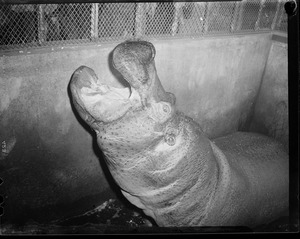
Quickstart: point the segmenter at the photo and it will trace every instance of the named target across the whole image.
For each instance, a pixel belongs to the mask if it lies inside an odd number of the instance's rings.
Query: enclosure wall
[[[251,125],[250,130],[267,135],[274,138],[283,143],[288,152],[289,146],[289,136],[288,113],[288,67],[287,44],[287,38],[279,35],[274,35],[272,38],[272,44],[265,69],[263,76],[262,82],[257,99],[254,113]]]
[[[82,64],[94,69],[98,77],[112,82],[118,75],[109,63],[110,53],[117,44],[104,44],[57,51],[47,51],[43,53],[13,55],[0,57],[0,121],[2,149],[1,158],[1,177],[5,180],[0,193],[5,195],[7,220],[14,220],[18,217],[40,219],[55,218],[65,214],[68,210],[92,208],[93,202],[86,199],[93,197],[101,202],[103,193],[110,187],[103,169],[103,159],[90,131],[76,116],[72,108],[68,91],[68,84],[74,70]],[[205,133],[212,138],[242,129],[248,130],[256,99],[265,70],[269,75],[264,77],[265,81],[272,80],[272,65],[277,57],[277,51],[285,51],[272,45],[271,34],[245,35],[184,40],[152,40],[157,52],[155,60],[158,74],[166,90],[176,94],[178,109],[198,121]],[[282,80],[286,81],[286,75],[282,75]],[[31,211],[40,212],[36,216]],[[23,213],[29,213],[26,217]]]

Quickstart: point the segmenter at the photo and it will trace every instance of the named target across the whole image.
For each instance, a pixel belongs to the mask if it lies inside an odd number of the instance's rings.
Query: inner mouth
[[[102,80],[100,80],[92,69],[85,66],[80,66],[74,73],[72,77],[72,81],[71,88],[72,94],[76,102],[84,109],[85,113],[89,113],[95,120],[103,121],[106,122],[114,120],[126,113],[129,109],[135,105],[140,104],[141,101],[138,93],[130,84],[129,87],[116,87],[109,85]]]
[[[91,99],[90,102],[100,97],[105,97],[106,99],[117,100],[126,100],[130,98],[131,94],[131,88],[127,87],[121,88],[114,87],[106,84],[99,84],[101,85],[97,85],[94,87],[85,87],[81,88],[81,95],[86,99]]]

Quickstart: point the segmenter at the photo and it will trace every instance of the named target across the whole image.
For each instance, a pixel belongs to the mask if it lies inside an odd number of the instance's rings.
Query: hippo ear
[[[150,46],[152,53],[152,57],[150,61],[150,62],[154,60],[156,53],[156,52],[155,48],[153,44],[149,42],[147,42]]]

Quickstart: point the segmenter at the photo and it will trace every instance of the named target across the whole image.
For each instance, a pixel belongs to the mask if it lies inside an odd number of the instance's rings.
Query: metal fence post
[[[91,17],[91,39],[93,40],[98,39],[98,15],[99,3],[94,3],[92,4]]]
[[[46,5],[36,5],[36,9],[38,13],[38,44],[41,45],[46,41],[47,23],[46,25],[45,17],[44,6]]]
[[[240,17],[242,3],[241,2],[237,2],[233,4],[235,4],[235,7],[232,21],[231,22],[231,29],[230,27],[231,32],[235,32],[236,30],[240,30],[236,28],[241,25],[239,23],[238,25],[238,20],[240,19],[239,15]]]
[[[261,0],[260,5],[259,12],[258,14],[257,21],[256,21],[254,29],[255,31],[259,29],[259,25],[261,18],[262,10],[264,7],[265,1],[267,0]]]
[[[273,21],[271,25],[271,28],[273,31],[276,25],[276,23],[279,13],[280,5],[281,1],[279,0],[277,2],[276,8],[276,12],[275,15],[273,19]]]
[[[144,34],[145,17],[144,4],[146,3],[136,3],[136,7],[135,24],[135,37],[138,38],[142,37]]]
[[[275,29],[280,29],[283,21],[283,19],[286,14],[284,7],[282,7],[279,12],[280,12],[279,16],[279,20],[277,22],[275,26]]]
[[[242,1],[240,4],[240,8],[238,16],[238,20],[237,18],[238,21],[236,26],[235,31],[239,31],[241,30],[243,21],[242,21],[244,17],[245,5],[246,4],[245,1]]]
[[[205,15],[204,26],[204,32],[202,33],[206,34],[208,31],[208,26],[209,26],[208,21],[211,5],[213,3],[209,2],[206,2],[205,7],[205,13],[206,11]]]
[[[175,9],[173,21],[171,29],[171,35],[174,36],[175,36],[178,31],[180,19],[183,17],[182,14],[182,8],[185,4],[185,2],[175,2],[173,3],[175,8]]]

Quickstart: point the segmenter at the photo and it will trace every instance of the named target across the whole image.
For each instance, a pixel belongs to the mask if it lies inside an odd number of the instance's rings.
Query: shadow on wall
[[[265,69],[255,106],[254,114],[251,122],[250,131],[252,131],[264,134],[276,139],[283,144],[288,153],[289,147],[289,136],[288,113],[288,75],[287,44],[274,41],[273,42]]]

